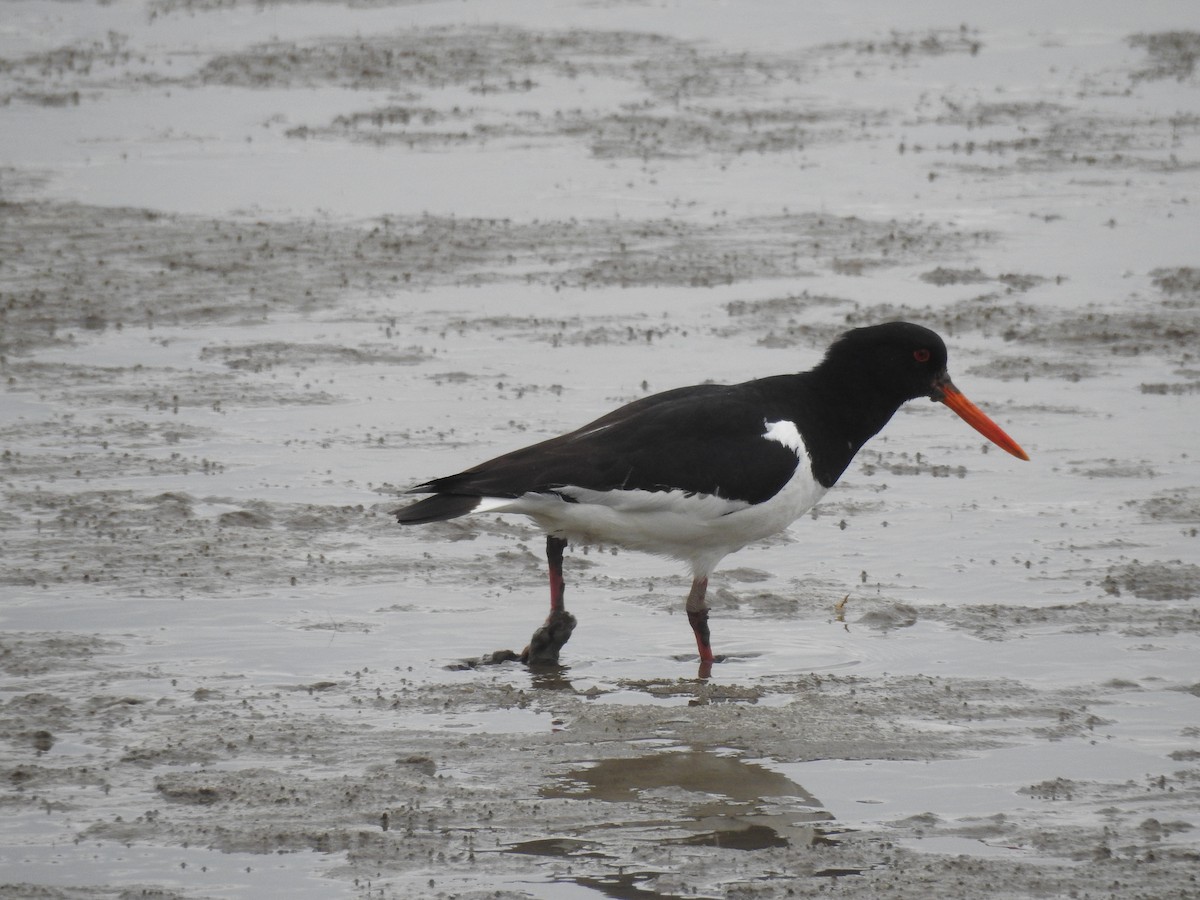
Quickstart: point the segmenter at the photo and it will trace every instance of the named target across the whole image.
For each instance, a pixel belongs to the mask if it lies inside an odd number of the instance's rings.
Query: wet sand
[[[815,10],[800,29],[786,3],[685,11],[639,4],[490,4],[142,2],[63,4],[9,3],[0,44],[0,765],[0,896],[9,897],[863,897],[1200,897],[1200,687],[1196,672],[1200,587],[1200,194],[1200,37],[1171,6],[979,10],[930,3],[904,13],[864,6],[862,22]],[[388,515],[404,487],[571,428],[648,391],[807,369],[845,328],[897,318],[923,322],[947,338],[955,382],[1031,452],[1029,464],[1002,455],[937,404],[911,403],[863,452],[819,507],[785,534],[728,558],[711,583],[713,646],[728,658],[700,680],[683,606],[689,578],[672,562],[604,548],[572,548],[566,560],[567,605],[581,622],[554,671],[478,662],[496,649],[521,648],[547,607],[541,535],[525,520],[496,516],[401,530]]]

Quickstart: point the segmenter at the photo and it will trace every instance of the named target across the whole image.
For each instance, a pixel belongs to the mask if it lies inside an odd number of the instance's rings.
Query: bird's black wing
[[[517,497],[530,492],[555,492],[568,486],[598,491],[627,490],[677,490],[757,503],[774,495],[791,478],[799,462],[795,450],[765,436],[766,426],[761,397],[752,398],[754,381],[739,386],[705,385],[682,388],[634,401],[570,433],[502,455],[460,473],[418,485],[410,492],[440,494],[439,510],[447,518],[471,510],[470,497]]]

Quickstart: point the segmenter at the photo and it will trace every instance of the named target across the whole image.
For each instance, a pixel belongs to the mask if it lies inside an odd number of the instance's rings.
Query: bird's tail
[[[461,516],[471,512],[480,504],[481,498],[477,496],[446,494],[437,494],[392,511],[400,524],[421,524],[447,520]]]

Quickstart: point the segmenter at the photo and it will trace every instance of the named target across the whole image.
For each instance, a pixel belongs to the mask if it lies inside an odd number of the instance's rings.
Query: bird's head
[[[849,330],[830,347],[822,366],[843,373],[847,385],[856,385],[857,389],[868,390],[899,405],[908,400],[924,397],[943,403],[979,432],[1005,451],[1022,460],[1030,459],[1025,451],[952,383],[947,370],[948,353],[944,341],[930,329],[909,322],[891,322]]]

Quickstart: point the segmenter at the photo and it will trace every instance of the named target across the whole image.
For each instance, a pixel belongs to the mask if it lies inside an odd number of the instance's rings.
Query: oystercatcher
[[[531,664],[554,664],[576,623],[564,606],[563,552],[568,542],[608,544],[670,557],[689,563],[694,578],[685,605],[699,651],[702,677],[708,676],[713,662],[706,597],[709,576],[724,556],[786,528],[821,499],[867,440],[880,431],[904,402],[924,396],[943,403],[987,438],[1017,458],[1028,460],[1026,452],[952,384],[947,372],[947,349],[937,333],[913,323],[894,322],[849,330],[830,346],[821,362],[809,372],[761,378],[734,385],[702,384],[670,390],[633,401],[574,431],[519,449],[455,474],[418,484],[407,493],[432,495],[393,512],[401,524],[430,523],[482,511],[526,514],[547,533],[551,613],[520,658]]]

